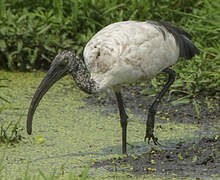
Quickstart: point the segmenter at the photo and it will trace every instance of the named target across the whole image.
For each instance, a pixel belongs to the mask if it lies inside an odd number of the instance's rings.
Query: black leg
[[[120,92],[115,91],[117,101],[119,112],[120,117],[120,121],[122,129],[122,152],[123,154],[127,154],[126,147],[127,130],[127,121],[128,117],[125,111],[123,103],[122,97]]]
[[[148,119],[146,123],[146,131],[145,140],[144,138],[145,142],[148,137],[148,144],[152,138],[154,144],[159,144],[158,142],[158,138],[154,136],[154,127],[155,115],[157,111],[158,106],[160,101],[169,88],[173,83],[175,80],[175,76],[176,74],[174,70],[167,68],[162,71],[168,73],[168,80],[164,87],[161,91],[156,97],[156,98],[151,106],[149,110],[148,117]]]

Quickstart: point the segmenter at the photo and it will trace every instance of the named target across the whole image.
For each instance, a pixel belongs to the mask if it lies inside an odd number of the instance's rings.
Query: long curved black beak
[[[30,134],[32,133],[32,122],[33,116],[37,107],[39,103],[42,98],[50,88],[56,82],[67,74],[67,71],[62,70],[57,67],[53,67],[53,65],[49,70],[44,78],[41,82],[36,91],[32,99],[29,109],[27,117],[27,133]]]

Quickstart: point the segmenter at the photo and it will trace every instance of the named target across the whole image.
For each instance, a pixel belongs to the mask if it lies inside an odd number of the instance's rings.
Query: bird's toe
[[[148,138],[148,145],[150,142],[152,138],[153,143],[156,145],[160,145],[159,141],[158,143],[158,138],[156,137],[152,134],[151,135],[147,134],[144,139],[145,143],[147,138]]]

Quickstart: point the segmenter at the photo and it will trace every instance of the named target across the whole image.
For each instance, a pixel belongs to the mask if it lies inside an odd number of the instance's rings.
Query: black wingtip
[[[180,53],[180,57],[182,57],[186,59],[190,59],[196,55],[200,54],[200,52],[198,48],[186,37],[183,35],[182,35],[179,43]]]

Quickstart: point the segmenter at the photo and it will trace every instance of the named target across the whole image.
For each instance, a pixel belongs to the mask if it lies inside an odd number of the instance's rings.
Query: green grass
[[[99,30],[108,24],[118,21],[127,20],[145,20],[149,19],[169,21],[183,28],[193,35],[193,41],[200,50],[201,54],[192,60],[188,61],[184,60],[179,62],[174,67],[178,75],[178,79],[172,87],[172,93],[179,93],[184,94],[191,98],[192,97],[202,93],[212,96],[220,91],[220,40],[219,36],[220,24],[220,3],[211,0],[199,1],[186,0],[182,1],[178,0],[174,1],[164,0],[155,1],[151,0],[147,1],[133,0],[116,0],[112,1],[108,0],[98,1],[92,0],[72,0],[68,1],[60,0],[55,1],[49,0],[30,1],[24,0],[2,0],[0,3],[0,36],[0,67],[5,69],[14,70],[30,70],[43,68],[47,69],[50,63],[57,53],[64,49],[69,49],[74,50],[81,56],[83,48],[89,39]],[[161,79],[157,78],[154,84],[160,85]]]
[[[11,121],[5,125],[2,122],[0,125],[0,145],[5,144],[9,145],[13,145],[18,143],[23,139],[23,135],[22,137],[21,132],[23,129],[20,124],[18,120],[16,123],[15,123]]]
[[[1,119],[0,124],[0,145],[4,144],[13,145],[17,143],[22,140],[21,131],[22,129],[20,125],[19,121],[15,122],[15,123],[12,121],[5,123]],[[3,103],[1,103],[0,106],[0,115],[6,108],[7,110],[7,106]],[[6,103],[10,103],[6,97],[0,95],[0,100],[1,100]],[[6,85],[0,84],[0,91],[3,88],[8,88],[8,86]],[[0,83],[6,81],[7,83],[7,79],[3,78],[0,78]],[[1,162],[0,164],[0,171],[1,169]]]
[[[7,81],[7,79],[1,78],[0,79],[0,89],[9,87],[7,85],[3,85],[2,83],[3,81]],[[9,103],[9,101],[7,100],[8,99],[2,96],[0,96],[0,100],[4,101],[5,102]],[[4,109],[3,106],[0,106],[0,114],[3,109]]]

